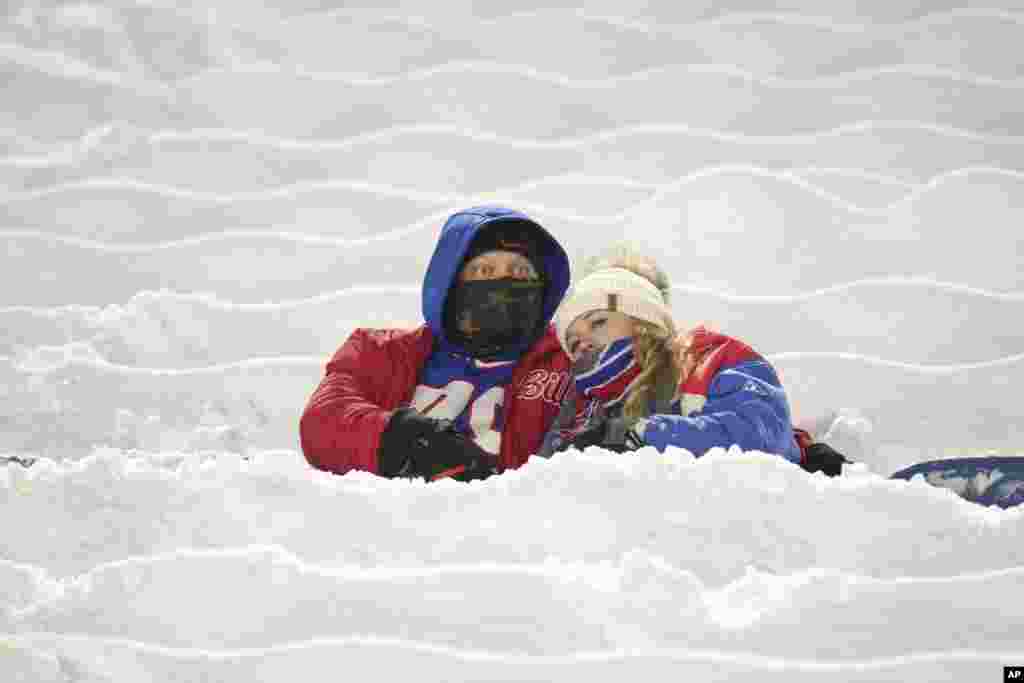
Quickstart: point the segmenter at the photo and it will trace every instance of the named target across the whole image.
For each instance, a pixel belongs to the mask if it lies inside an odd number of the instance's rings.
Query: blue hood
[[[485,227],[501,222],[516,222],[528,224],[534,228],[541,244],[540,251],[543,263],[542,269],[546,284],[543,314],[545,325],[549,323],[568,288],[570,280],[570,270],[568,258],[563,248],[544,228],[521,212],[496,206],[482,206],[470,208],[450,216],[442,228],[441,234],[425,275],[422,293],[422,306],[423,314],[434,336],[442,346],[454,347],[446,337],[443,327],[443,311],[448,292],[455,283],[465,255],[474,239]]]

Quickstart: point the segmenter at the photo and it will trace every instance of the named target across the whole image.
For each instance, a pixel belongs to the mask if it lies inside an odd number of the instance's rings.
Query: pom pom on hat
[[[576,283],[556,313],[555,321],[559,342],[568,354],[566,339],[567,329],[579,316],[594,310],[608,310],[623,313],[661,328],[671,335],[676,332],[670,311],[660,290],[646,278],[624,268],[612,267],[598,270],[588,275]]]

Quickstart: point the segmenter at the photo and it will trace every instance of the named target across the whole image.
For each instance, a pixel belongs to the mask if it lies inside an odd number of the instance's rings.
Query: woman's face
[[[576,361],[588,351],[599,350],[620,339],[630,337],[634,334],[634,319],[624,313],[605,310],[593,310],[576,318],[569,326],[566,333],[567,348],[572,359]]]

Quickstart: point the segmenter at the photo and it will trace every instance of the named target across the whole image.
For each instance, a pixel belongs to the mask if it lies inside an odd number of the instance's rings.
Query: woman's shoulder
[[[719,369],[708,388],[708,397],[727,394],[742,390],[747,390],[756,393],[771,392],[782,389],[782,385],[777,372],[767,360],[762,358],[741,361]]]

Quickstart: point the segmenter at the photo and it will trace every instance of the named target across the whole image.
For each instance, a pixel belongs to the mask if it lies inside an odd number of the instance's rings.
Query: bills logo
[[[531,400],[541,399],[548,403],[557,404],[561,403],[568,389],[571,379],[568,372],[538,369],[530,372],[519,388],[518,399]]]

